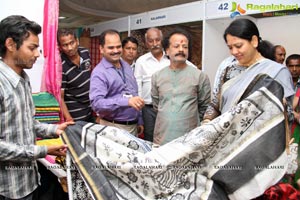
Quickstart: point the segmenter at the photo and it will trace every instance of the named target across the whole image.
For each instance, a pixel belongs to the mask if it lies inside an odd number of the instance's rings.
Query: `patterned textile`
[[[262,74],[267,74],[273,78],[281,84],[284,90],[284,96],[287,100],[288,107],[291,107],[292,103],[291,98],[294,93],[294,89],[292,83],[292,79],[289,71],[286,67],[268,59],[262,59],[247,68],[243,68],[239,66],[235,62],[223,69],[216,88],[213,90],[211,105],[209,105],[204,116],[204,119],[213,119],[221,113],[228,111],[239,100],[242,93],[247,88],[250,83],[257,75]],[[292,111],[291,109],[287,109],[288,111]],[[287,114],[292,115],[292,112]]]
[[[32,94],[32,96],[34,103],[36,107],[59,107],[59,105],[56,99],[53,95],[46,92],[39,92],[41,93],[36,93]]]
[[[47,92],[39,92],[41,93],[36,93],[32,94],[33,101],[35,106],[35,110],[36,112],[34,118],[39,121],[45,123],[58,123],[60,122],[60,118],[59,114],[60,108],[59,104],[55,97],[51,94]]]
[[[47,116],[48,114],[52,116],[59,116],[59,113],[53,112],[43,112],[35,114],[35,116]]]
[[[72,200],[91,200],[93,199],[90,194],[85,184],[85,183],[81,177],[80,173],[75,169],[73,170],[71,170],[72,189]]]
[[[289,157],[289,163],[288,167],[287,174],[295,174],[298,168],[298,143],[293,142],[293,143],[289,145],[290,152]],[[295,179],[295,184],[297,180],[298,179]]]
[[[251,86],[253,89],[260,88],[239,103],[231,109],[212,121],[199,127],[163,146],[151,148],[149,144],[120,129],[90,123],[85,125],[79,124],[68,127],[62,139],[67,143],[76,166],[79,170],[94,198],[99,199],[94,194],[98,192],[105,199],[155,199],[236,199],[241,200],[254,198],[263,194],[266,189],[275,184],[283,177],[287,168],[287,156],[285,143],[286,139],[284,118],[281,100],[283,96],[283,90],[278,82],[274,81],[266,87]],[[112,190],[116,193],[117,197],[111,194]]]
[[[53,108],[48,107],[42,108],[36,107],[36,111],[43,112],[51,112],[58,111],[61,109],[57,107],[51,107]]]
[[[84,149],[80,146],[80,142],[81,136],[75,133],[81,133],[82,125],[87,123],[81,121],[77,121],[75,125],[70,128],[66,128],[70,131],[74,131],[74,135],[72,134],[63,134],[63,139],[65,143],[70,144],[68,148],[72,156],[73,161],[77,169],[80,173],[89,189],[91,195],[94,199],[98,199],[111,200],[118,199],[116,196],[115,191],[112,189],[110,184],[102,173],[99,168],[95,168],[94,160],[89,156],[87,154]],[[73,184],[73,187],[77,185],[80,187],[82,181],[79,179],[78,183]],[[73,178],[79,174],[75,170],[75,173],[72,173]],[[82,193],[83,191],[85,196],[85,190],[83,187]],[[88,200],[91,198],[86,196]],[[92,190],[89,188],[93,188]]]

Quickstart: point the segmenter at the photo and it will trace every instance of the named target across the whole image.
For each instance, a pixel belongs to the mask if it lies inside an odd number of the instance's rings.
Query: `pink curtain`
[[[43,53],[45,61],[44,62],[43,76],[41,86],[41,92],[48,92],[55,96],[61,106],[61,96],[60,90],[61,84],[62,68],[59,50],[58,51],[57,38],[58,21],[59,9],[59,0],[45,0],[44,5],[44,10],[43,33]],[[62,112],[60,112],[61,123],[63,119]]]

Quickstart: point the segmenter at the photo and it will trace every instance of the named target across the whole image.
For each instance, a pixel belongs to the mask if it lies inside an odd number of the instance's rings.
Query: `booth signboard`
[[[195,21],[199,21],[203,20],[204,16],[204,12],[203,3],[199,1],[191,3],[179,5],[147,12],[134,15],[130,16],[130,29],[132,30],[136,30],[151,27],[160,26],[190,22]]]
[[[300,9],[300,0],[288,0],[290,1],[282,0],[263,0],[265,1],[257,0],[249,0],[247,1],[243,0],[235,1],[229,0],[227,1],[215,1],[206,3],[206,19],[224,18],[227,17],[233,18],[237,16],[254,14],[261,13],[266,13],[273,12],[273,16],[292,15],[290,14],[299,13]],[[285,11],[284,13],[281,11]]]

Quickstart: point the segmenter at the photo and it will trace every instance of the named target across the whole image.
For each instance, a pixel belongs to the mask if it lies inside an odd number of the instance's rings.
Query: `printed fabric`
[[[205,199],[209,200],[218,199],[252,199],[262,195],[267,189],[278,182],[286,174],[287,163],[285,122],[282,103],[283,89],[277,81],[265,76],[260,76],[244,94],[238,104],[210,122],[196,128],[182,136],[162,146],[154,147],[151,143],[143,141],[120,129],[90,123],[86,124],[81,123],[68,127],[65,134],[63,134],[63,140],[67,143],[73,160],[94,199],[164,199],[181,200]],[[265,80],[272,83],[264,84]]]

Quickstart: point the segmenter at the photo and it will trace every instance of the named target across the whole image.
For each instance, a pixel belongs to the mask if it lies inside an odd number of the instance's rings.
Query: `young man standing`
[[[58,29],[57,40],[61,52],[62,68],[63,66],[62,75],[61,98],[62,104],[62,109],[64,117],[66,121],[78,121],[78,120],[90,122],[94,122],[94,119],[92,115],[92,111],[89,98],[90,77],[91,73],[91,64],[90,57],[88,49],[79,46],[79,42],[77,37],[73,30],[67,29]]]
[[[36,23],[18,15],[14,15],[3,19],[0,23],[0,54],[1,58],[0,63],[0,199],[26,199],[24,200],[38,199],[37,194],[37,188],[39,184],[39,177],[36,160],[44,157],[48,154],[57,155],[65,155],[66,145],[46,146],[39,146],[35,145],[36,136],[44,138],[58,137],[68,125],[73,123],[68,122],[58,125],[43,124],[34,119],[35,109],[33,103],[29,78],[24,69],[31,69],[36,60],[40,56],[39,49],[39,40],[38,36],[41,32],[41,26]]]

